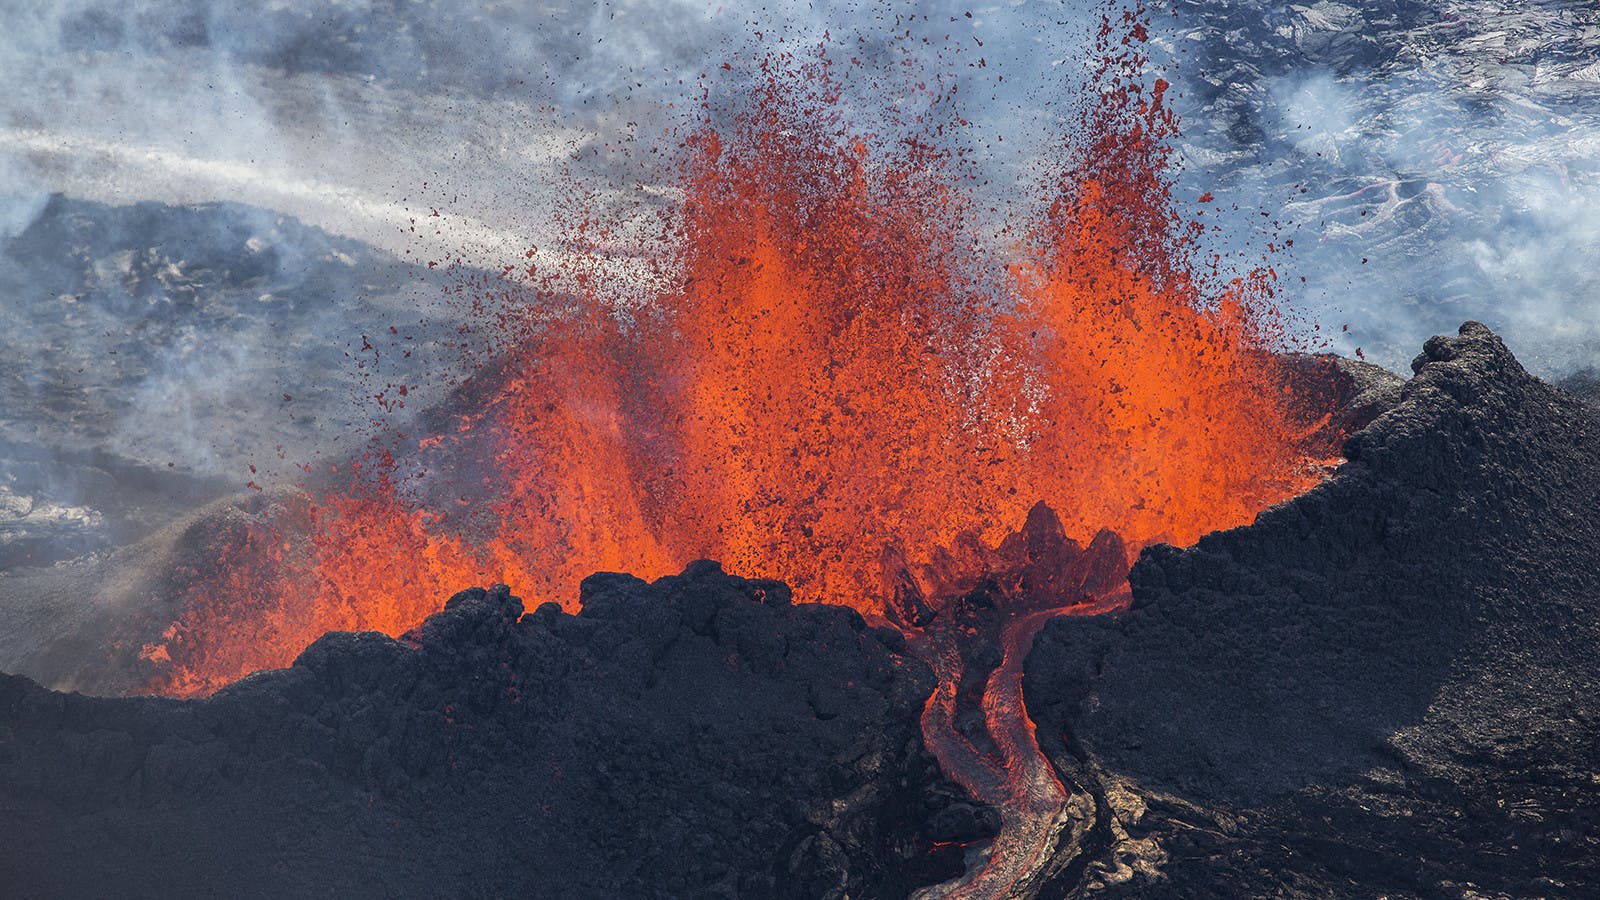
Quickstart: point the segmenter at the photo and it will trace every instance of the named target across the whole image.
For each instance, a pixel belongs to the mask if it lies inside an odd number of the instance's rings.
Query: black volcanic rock
[[[0,675],[0,894],[31,897],[164,896],[895,897],[955,873],[933,862],[922,824],[937,817],[955,829],[980,812],[948,806],[963,799],[940,780],[921,743],[917,716],[934,683],[930,672],[848,608],[792,604],[782,584],[731,578],[711,562],[650,584],[622,575],[596,575],[583,583],[583,613],[570,616],[549,604],[529,614],[505,588],[467,590],[399,641],[376,633],[327,635],[308,648],[290,669],[256,674],[206,700],[106,699],[50,692],[23,678]]]
[[[1558,386],[1592,405],[1600,406],[1600,369],[1590,367],[1573,372],[1556,382]]]
[[[1347,442],[1346,462],[1332,479],[1303,496],[1261,513],[1254,525],[1206,536],[1192,549],[1152,546],[1132,569],[1133,609],[1112,618],[1054,620],[1040,636],[1028,661],[1025,692],[1045,750],[1067,777],[1095,795],[1098,819],[1067,892],[1098,886],[1142,896],[1591,896],[1600,891],[1600,544],[1600,421],[1594,409],[1526,374],[1494,333],[1470,322],[1456,336],[1430,339],[1397,405]]]

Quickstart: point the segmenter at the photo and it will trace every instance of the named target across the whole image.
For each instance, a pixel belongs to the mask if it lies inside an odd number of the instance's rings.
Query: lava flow
[[[1128,546],[1114,533],[1102,530],[1086,548],[1066,537],[1059,517],[1043,503],[1031,510],[1023,527],[995,548],[985,547],[974,534],[962,535],[955,553],[945,552],[933,565],[909,566],[894,552],[885,553],[881,572],[891,620],[907,629],[910,651],[932,665],[939,683],[922,716],[924,739],[946,774],[1000,813],[1000,830],[963,878],[919,892],[921,898],[1030,896],[1060,847],[1074,836],[1073,829],[1090,818],[1080,806],[1086,798],[1072,798],[1039,748],[1022,696],[1022,664],[1039,629],[1052,615],[1093,614],[1121,609],[1127,599]]]
[[[940,677],[923,724],[947,771],[1003,815],[989,858],[947,893],[998,897],[1035,878],[1068,822],[1066,792],[1035,744],[1020,692],[1021,659],[1046,616],[1114,609],[1125,599],[1129,549],[1248,523],[1258,511],[1314,485],[1323,451],[1306,439],[1327,418],[1296,393],[1272,354],[1285,340],[1272,303],[1277,275],[1265,267],[1231,279],[1198,266],[1200,228],[1176,213],[1169,165],[1176,126],[1164,81],[1143,82],[1144,17],[1138,10],[1105,19],[1081,112],[1015,246],[981,249],[961,150],[948,148],[964,124],[950,95],[931,95],[941,118],[892,141],[853,132],[839,102],[841,78],[825,49],[804,63],[786,57],[759,62],[755,95],[706,106],[705,122],[681,145],[677,203],[645,246],[647,275],[616,276],[604,261],[624,240],[597,215],[574,225],[573,241],[591,262],[560,274],[508,266],[498,279],[468,283],[480,324],[499,330],[501,355],[463,388],[436,433],[358,462],[349,487],[323,495],[290,491],[218,549],[221,565],[191,582],[181,612],[161,640],[144,646],[152,693],[204,694],[257,669],[284,665],[323,631],[376,628],[398,635],[459,586],[503,581],[531,599],[573,605],[579,578],[601,569],[660,577],[697,558],[721,559],[729,570],[788,579],[800,599],[849,605],[900,626]]]

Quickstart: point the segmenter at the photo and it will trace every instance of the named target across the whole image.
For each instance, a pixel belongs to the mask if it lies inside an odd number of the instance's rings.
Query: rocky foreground
[[[618,574],[588,578],[577,617],[547,606],[528,614],[506,590],[464,592],[405,638],[336,633],[317,642],[288,670],[258,674],[205,700],[100,699],[50,692],[21,677],[0,677],[0,883],[17,896],[175,896],[899,897],[960,871],[958,842],[981,837],[994,822],[935,772],[917,725],[934,680],[894,630],[873,628],[847,608],[792,604],[782,584],[736,578],[702,562],[652,585]],[[1027,659],[1024,690],[1042,748],[1088,815],[1038,896],[1591,896],[1600,890],[1600,429],[1595,408],[1526,374],[1494,334],[1470,322],[1457,337],[1431,340],[1404,389],[1368,369],[1353,368],[1347,405],[1360,411],[1345,463],[1328,483],[1190,549],[1149,548],[1132,571],[1132,609],[1114,616],[1054,619]]]
[[[1054,620],[1039,637],[1028,662],[1024,691],[1047,756],[1097,802],[1095,828],[1080,847],[1081,869],[1063,891],[1105,886],[1102,896],[1594,896],[1600,892],[1600,426],[1594,408],[1529,376],[1490,330],[1469,322],[1456,337],[1430,339],[1395,407],[1350,439],[1338,476],[1301,497],[1262,513],[1253,526],[1205,536],[1194,549],[1150,548],[1132,570],[1133,609],[1114,618]]]
[[[849,608],[790,604],[787,587],[726,576],[714,563],[701,563],[652,585],[618,574],[585,580],[583,614],[571,617],[550,604],[528,614],[505,589],[466,591],[400,641],[375,633],[326,635],[288,669],[257,674],[205,700],[105,699],[50,692],[21,677],[0,676],[0,893],[30,897],[753,897],[894,896],[960,871],[955,854],[930,852],[940,828],[962,830],[974,816],[923,751],[917,717],[934,681],[926,666],[902,655],[899,632],[873,628]]]

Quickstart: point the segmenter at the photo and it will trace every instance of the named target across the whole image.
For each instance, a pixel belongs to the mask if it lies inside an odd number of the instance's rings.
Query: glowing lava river
[[[1063,836],[1079,837],[1092,815],[1081,797],[1071,797],[1040,748],[1022,697],[1022,667],[1037,632],[1053,615],[1094,615],[1126,606],[1127,549],[1116,535],[1102,531],[1086,550],[1065,536],[1054,512],[1041,504],[1033,509],[1022,529],[992,551],[968,537],[964,561],[937,574],[924,569],[919,578],[906,568],[886,564],[885,583],[897,600],[892,612],[904,627],[908,616],[924,624],[908,627],[910,650],[933,667],[939,684],[923,713],[921,730],[943,771],[978,799],[1000,811],[1000,832],[971,860],[965,877],[918,893],[921,898],[1030,896],[1063,844]],[[931,600],[922,583],[931,580]]]
[[[463,278],[475,329],[496,336],[492,358],[423,435],[392,434],[328,485],[276,490],[216,542],[213,566],[195,571],[169,628],[142,647],[146,693],[201,696],[258,669],[284,666],[324,631],[406,631],[461,586],[506,582],[521,595],[575,609],[578,581],[596,570],[667,576],[694,559],[720,559],[734,573],[785,578],[800,600],[844,604],[900,628],[939,681],[922,719],[927,742],[948,775],[1000,812],[1001,831],[985,851],[974,846],[967,875],[924,896],[1027,896],[1085,815],[1039,750],[1022,698],[1022,665],[1035,633],[1051,615],[1099,613],[1125,606],[1131,550],[1161,541],[1188,545],[1207,532],[1249,523],[1259,511],[1315,485],[1326,448],[1308,443],[1327,418],[1277,360],[1289,344],[1274,305],[1278,276],[1266,265],[1234,276],[1199,264],[1201,227],[1175,213],[1169,164],[1177,125],[1162,80],[1145,83],[1140,13],[1106,18],[1097,41],[1098,64],[1075,122],[1006,248],[983,250],[953,135],[965,124],[955,112],[907,124],[913,136],[892,140],[854,133],[839,101],[839,80],[824,50],[814,60],[768,59],[755,66],[758,90],[710,110],[680,147],[676,204],[636,257],[648,277],[608,275],[623,228],[587,213],[572,224],[575,268],[547,274],[521,261],[492,278]]]
[[[967,788],[976,798],[1000,810],[1001,829],[987,851],[983,865],[973,867],[965,878],[921,892],[924,897],[993,897],[1026,890],[1055,847],[1057,835],[1069,825],[1068,793],[1038,748],[1021,696],[1021,663],[1038,629],[1054,610],[1027,615],[1007,625],[1000,635],[1001,663],[987,679],[983,693],[983,712],[996,753],[991,759],[980,752],[958,731],[955,718],[954,687],[961,677],[949,648],[935,658],[940,689],[923,716],[924,735],[946,773]]]
[[[923,716],[924,737],[945,772],[978,799],[1000,811],[1000,832],[962,879],[918,892],[924,898],[1030,896],[1029,887],[1059,845],[1060,834],[1087,816],[1074,816],[1068,793],[1040,749],[1022,699],[1022,663],[1040,626],[1063,610],[1045,610],[1028,614],[1007,623],[999,635],[1000,665],[987,677],[982,694],[982,712],[993,750],[988,754],[973,746],[972,738],[962,733],[956,718],[956,689],[963,677],[959,651],[949,643],[919,651],[931,650],[939,687]]]

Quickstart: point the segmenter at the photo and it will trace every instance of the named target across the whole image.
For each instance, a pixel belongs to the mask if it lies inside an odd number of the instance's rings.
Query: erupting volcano
[[[1264,267],[1228,279],[1214,257],[1201,264],[1200,225],[1179,215],[1169,170],[1176,124],[1165,81],[1143,82],[1142,13],[1129,12],[1102,24],[1096,69],[1046,185],[1005,246],[984,246],[954,139],[963,124],[952,97],[935,98],[943,117],[896,141],[851,132],[837,86],[850,74],[822,48],[814,59],[764,58],[754,95],[706,106],[706,122],[679,145],[681,199],[649,241],[624,241],[620,224],[589,217],[573,224],[573,241],[587,253],[561,273],[508,265],[497,281],[464,283],[477,327],[491,331],[501,355],[463,387],[436,435],[389,434],[349,467],[346,488],[270,493],[257,520],[217,539],[217,566],[197,575],[181,617],[143,654],[157,665],[150,692],[204,694],[253,670],[282,665],[325,630],[406,630],[456,585],[493,581],[571,608],[578,580],[597,569],[662,576],[697,558],[721,559],[730,570],[784,577],[805,600],[847,604],[873,616],[887,613],[879,572],[885,549],[918,563],[967,545],[997,546],[1042,501],[1080,545],[1107,529],[1133,548],[1248,523],[1257,511],[1314,485],[1325,450],[1309,442],[1322,423],[1272,355],[1286,341],[1273,300],[1277,275]],[[646,272],[617,276],[607,255],[641,253]]]
[[[1275,354],[1288,341],[1275,309],[1276,273],[1263,267],[1229,278],[1216,257],[1202,261],[1201,227],[1180,213],[1170,169],[1176,125],[1166,80],[1145,81],[1142,12],[1105,19],[1095,44],[1098,62],[1043,188],[997,231],[973,201],[956,98],[939,94],[908,136],[860,133],[839,98],[852,66],[829,53],[761,60],[755,93],[729,102],[704,100],[705,119],[677,148],[679,197],[647,241],[594,214],[572,225],[579,263],[556,273],[523,262],[463,287],[477,327],[492,331],[499,356],[460,389],[434,435],[395,434],[350,467],[346,488],[270,492],[253,520],[218,538],[216,566],[195,576],[178,620],[141,653],[154,667],[147,692],[185,696],[208,693],[256,669],[285,666],[319,634],[339,629],[405,633],[455,588],[501,581],[527,597],[575,607],[578,581],[593,571],[627,571],[654,579],[706,557],[737,573],[785,578],[803,601],[844,604],[901,629],[940,679],[922,720],[928,743],[949,775],[1002,813],[989,861],[934,895],[995,896],[1038,875],[1071,825],[1067,791],[1037,748],[1020,693],[1021,663],[1039,626],[1052,614],[1101,612],[1125,604],[1127,569],[1140,548],[1240,525],[1319,480],[1327,418],[1299,393]],[[620,252],[643,261],[624,278],[606,260]]]
[[[32,897],[570,897],[846,900],[1078,898],[1600,896],[1600,396],[1593,388],[1594,283],[1576,262],[1592,249],[1600,19],[1583,4],[1183,4],[1147,16],[1138,0],[1008,5],[545,3],[272,4],[269,16],[153,16],[145,3],[23,3],[6,44],[22,65],[0,129],[0,170],[37,194],[1,197],[0,473],[0,893]],[[1327,344],[1309,318],[1349,320]]]

